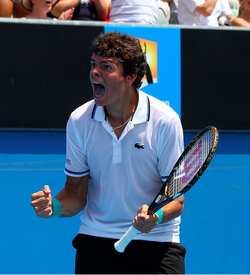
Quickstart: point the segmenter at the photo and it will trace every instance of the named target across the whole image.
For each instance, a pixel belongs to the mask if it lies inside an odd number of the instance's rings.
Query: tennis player
[[[147,64],[138,39],[127,34],[123,35],[117,32],[108,32],[97,37],[92,46],[90,77],[93,90],[93,100],[82,105],[71,114],[67,126],[67,139],[65,172],[67,176],[65,187],[52,199],[50,187],[45,185],[41,191],[33,194],[31,204],[40,218],[72,217],[82,211],[80,228],[79,233],[73,241],[73,246],[77,249],[75,267],[75,273],[81,274],[125,273],[129,274],[142,273],[185,273],[184,260],[186,249],[180,244],[179,231],[180,218],[184,205],[184,196],[164,206],[162,210],[152,215],[147,215],[148,206],[157,194],[183,150],[183,131],[179,117],[169,106],[153,97],[139,90]],[[128,246],[123,254],[118,252],[114,249],[114,244],[125,232],[131,225],[132,220],[134,225],[140,232]]]

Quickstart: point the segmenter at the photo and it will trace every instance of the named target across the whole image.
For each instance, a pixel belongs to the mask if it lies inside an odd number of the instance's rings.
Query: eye
[[[95,62],[91,62],[91,68],[93,68],[97,65],[96,64]]]
[[[103,67],[105,70],[110,70],[111,68],[111,66],[107,64],[104,64]]]

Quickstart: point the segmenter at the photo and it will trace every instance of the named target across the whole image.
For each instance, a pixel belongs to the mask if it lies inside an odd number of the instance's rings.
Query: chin
[[[95,104],[98,106],[104,106],[104,101],[102,99],[94,97]]]

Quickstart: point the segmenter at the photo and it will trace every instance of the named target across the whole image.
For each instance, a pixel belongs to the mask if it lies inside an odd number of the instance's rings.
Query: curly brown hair
[[[128,34],[124,34],[124,35],[119,32],[115,31],[111,31],[104,34],[99,35],[94,41],[91,48],[91,52],[99,56],[106,57],[110,57],[119,60],[123,66],[123,76],[130,76],[135,73],[137,73],[137,77],[132,85],[137,89],[141,86],[142,82],[141,81],[146,72],[146,67],[147,65],[145,55],[142,50],[139,40],[135,37]]]

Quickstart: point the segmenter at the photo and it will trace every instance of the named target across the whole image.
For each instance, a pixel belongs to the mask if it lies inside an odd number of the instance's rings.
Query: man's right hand
[[[49,218],[52,214],[53,213],[52,206],[52,202],[51,191],[48,185],[45,185],[42,190],[43,191],[40,191],[31,195],[31,205],[34,209],[38,217],[45,218]]]

